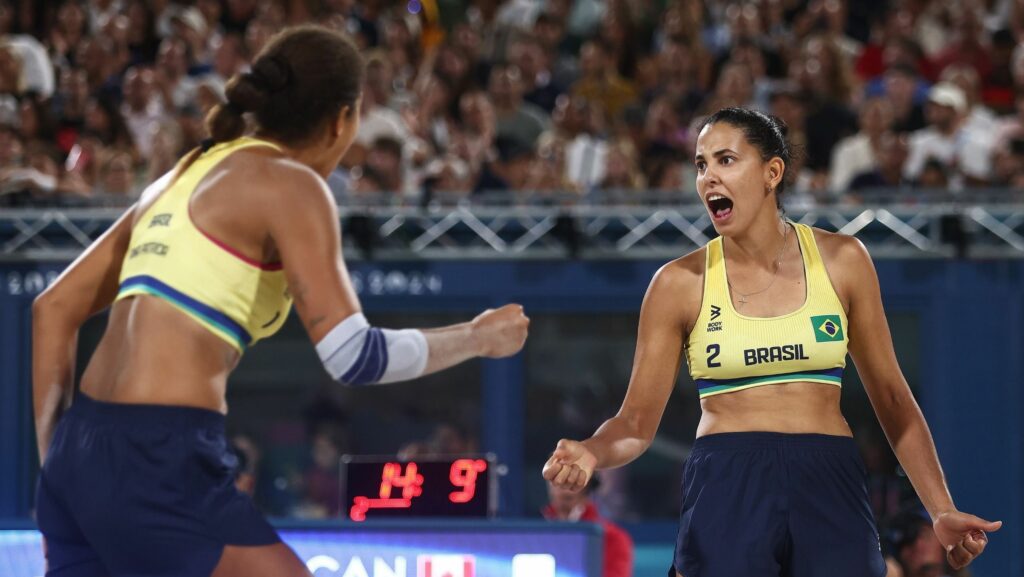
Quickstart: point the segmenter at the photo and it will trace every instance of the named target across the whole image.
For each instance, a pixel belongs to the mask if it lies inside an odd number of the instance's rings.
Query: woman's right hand
[[[597,461],[596,456],[581,442],[563,439],[558,442],[555,450],[544,466],[542,474],[544,478],[558,488],[574,491],[580,491],[586,486],[593,474]]]
[[[529,318],[525,316],[522,306],[517,304],[509,304],[500,308],[486,310],[471,321],[472,332],[479,348],[479,356],[490,358],[500,358],[514,355],[522,349],[527,337],[529,322]]]

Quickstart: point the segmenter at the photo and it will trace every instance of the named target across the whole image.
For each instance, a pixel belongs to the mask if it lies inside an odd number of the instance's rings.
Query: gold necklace
[[[747,297],[753,296],[764,292],[772,287],[776,278],[781,265],[781,259],[786,247],[788,237],[789,225],[784,223],[785,228],[784,233],[783,242],[779,252],[774,262],[774,271],[770,283],[764,288],[760,290],[748,293],[742,293],[734,288],[727,276],[727,284],[731,292],[735,293],[738,297],[738,305],[748,304]]]

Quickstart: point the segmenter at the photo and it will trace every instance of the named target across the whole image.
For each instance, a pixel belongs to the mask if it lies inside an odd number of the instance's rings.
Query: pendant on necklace
[[[748,301],[741,295],[739,295],[738,299],[738,303],[741,304],[746,304]]]

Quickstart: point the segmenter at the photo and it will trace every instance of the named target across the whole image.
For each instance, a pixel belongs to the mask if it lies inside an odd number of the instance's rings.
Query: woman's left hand
[[[985,533],[998,530],[1001,526],[1001,521],[990,522],[970,514],[954,510],[939,514],[933,523],[933,528],[938,539],[946,550],[948,562],[955,569],[959,569],[967,565],[983,552],[988,541]]]

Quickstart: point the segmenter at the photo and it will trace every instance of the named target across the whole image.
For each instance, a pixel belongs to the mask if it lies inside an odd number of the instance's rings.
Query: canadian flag
[[[418,555],[417,560],[417,577],[475,577],[475,558],[471,555]]]

